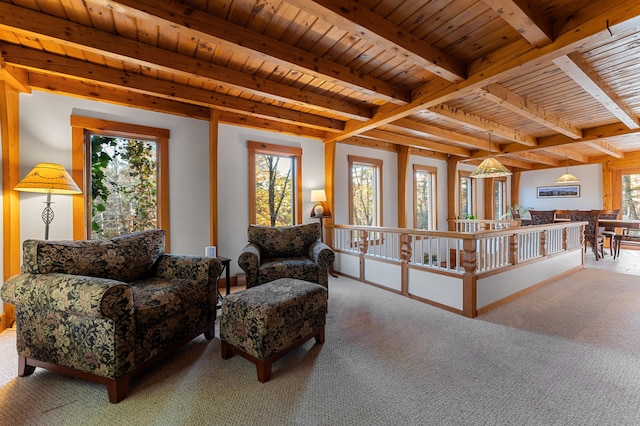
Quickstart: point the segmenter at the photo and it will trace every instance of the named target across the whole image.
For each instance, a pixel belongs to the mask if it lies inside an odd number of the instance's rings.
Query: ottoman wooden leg
[[[315,340],[317,344],[323,344],[325,340],[325,327],[323,326],[318,330],[318,334],[315,336]]]
[[[256,360],[256,367],[258,379],[262,384],[270,380],[272,367],[272,359],[268,359],[264,361]]]
[[[221,341],[221,355],[222,359],[228,359],[233,356],[233,352],[230,347],[230,346],[225,340]]]

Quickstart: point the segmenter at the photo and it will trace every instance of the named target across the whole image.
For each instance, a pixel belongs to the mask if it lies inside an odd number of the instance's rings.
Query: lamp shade
[[[325,190],[312,190],[311,193],[311,197],[310,201],[313,202],[323,202],[327,201]]]
[[[471,178],[490,178],[507,176],[512,175],[512,172],[510,171],[496,159],[492,155],[483,160],[481,163],[470,175]]]
[[[63,194],[78,194],[83,193],[62,165],[51,163],[39,163],[13,188],[18,191],[42,193]]]
[[[568,159],[567,157],[566,169],[565,173],[558,178],[556,179],[555,183],[560,184],[571,184],[580,183],[580,180],[574,175],[568,172]]]
[[[555,183],[562,184],[570,184],[579,183],[580,181],[577,177],[570,173],[566,173],[562,175],[557,179],[556,179]]]

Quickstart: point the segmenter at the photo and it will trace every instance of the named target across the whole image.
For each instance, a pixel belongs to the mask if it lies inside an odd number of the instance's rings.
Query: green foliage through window
[[[640,206],[640,174],[629,174],[622,176],[622,210],[621,214],[623,219],[637,220],[640,216],[639,208]]]
[[[255,154],[255,168],[256,224],[271,226],[288,226],[294,224],[294,194],[292,180],[294,161],[291,157],[286,157],[263,154]]]
[[[91,193],[92,199],[91,238],[95,239],[112,237],[150,229],[158,228],[158,216],[157,147],[155,142],[97,135],[91,135]]]
[[[351,192],[352,214],[351,223],[355,225],[366,226],[379,226],[378,212],[379,206],[379,169],[378,164],[351,161]]]

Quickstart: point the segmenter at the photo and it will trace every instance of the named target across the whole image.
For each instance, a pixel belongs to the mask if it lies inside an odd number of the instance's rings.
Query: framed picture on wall
[[[559,198],[580,197],[580,185],[565,185],[563,186],[551,186],[537,187],[537,198]]]

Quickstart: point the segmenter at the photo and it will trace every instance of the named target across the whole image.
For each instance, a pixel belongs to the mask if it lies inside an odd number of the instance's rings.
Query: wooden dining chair
[[[555,211],[554,222],[559,222],[570,221],[571,219],[571,215],[576,213],[579,211],[577,210],[566,210],[556,209]]]
[[[598,229],[598,219],[600,210],[587,210],[585,211],[581,210],[571,215],[571,221],[588,222],[583,232],[584,238],[584,248],[585,252],[590,244],[597,260],[604,255],[603,243],[604,239],[602,235],[599,234]]]
[[[615,227],[599,227],[598,230],[599,234],[603,236],[604,239],[608,239],[610,249],[610,253],[613,257],[616,243],[620,241],[622,237],[622,234],[617,234]],[[614,220],[618,219],[620,210],[618,209],[613,209],[611,210],[600,210],[599,216],[599,220],[609,219]]]
[[[555,214],[555,210],[530,210],[531,220],[533,225],[550,224],[554,222]]]

